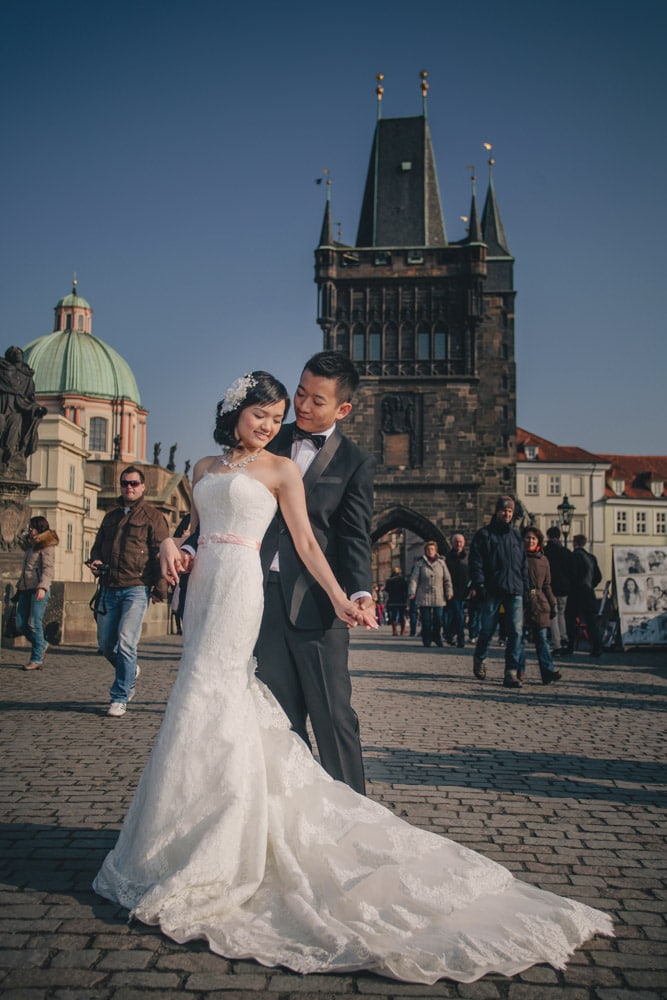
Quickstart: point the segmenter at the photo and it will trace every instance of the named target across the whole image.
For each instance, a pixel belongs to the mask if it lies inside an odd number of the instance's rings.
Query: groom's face
[[[340,402],[337,395],[337,380],[315,375],[306,369],[303,372],[294,397],[295,414],[297,426],[312,433],[322,433],[332,427],[337,420],[343,419],[352,409],[352,404],[348,402]]]

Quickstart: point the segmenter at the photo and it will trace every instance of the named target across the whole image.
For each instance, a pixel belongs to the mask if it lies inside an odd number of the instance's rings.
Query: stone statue
[[[186,478],[189,476],[190,469],[191,465],[191,460],[187,459],[185,463],[184,470],[184,474]]]
[[[168,462],[166,468],[170,471],[175,471],[175,454],[178,446],[179,445],[175,444],[170,447],[169,453],[169,457]]]
[[[35,452],[37,445],[37,430],[39,423],[47,412],[45,408],[38,405],[35,399],[34,371],[24,362],[22,349],[12,345],[5,351],[4,358],[0,360],[0,457],[6,465],[16,455],[26,458]]]
[[[159,465],[159,458],[161,450],[161,442],[157,442],[154,444],[153,459],[153,464]]]

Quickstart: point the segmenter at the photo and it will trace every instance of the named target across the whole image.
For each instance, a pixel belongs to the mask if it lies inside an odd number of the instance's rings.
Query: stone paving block
[[[184,989],[191,992],[204,992],[228,990],[243,992],[246,1000],[249,993],[264,994],[269,988],[268,984],[269,978],[266,974],[221,977],[221,975],[209,972],[199,972],[187,976],[184,981]]]
[[[39,967],[43,965],[47,962],[49,955],[49,949],[37,949],[31,948],[15,949],[8,948],[0,950],[0,968],[3,969],[31,967]]]

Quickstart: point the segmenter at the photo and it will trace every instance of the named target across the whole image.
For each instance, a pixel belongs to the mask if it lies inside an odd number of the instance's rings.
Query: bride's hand
[[[357,625],[363,625],[367,628],[377,629],[378,625],[374,614],[370,610],[361,608],[356,602],[344,598],[334,603],[334,609],[338,618],[347,623],[349,627],[354,627]]]

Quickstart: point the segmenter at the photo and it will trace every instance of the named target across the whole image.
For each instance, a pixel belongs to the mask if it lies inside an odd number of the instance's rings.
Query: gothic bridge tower
[[[467,238],[451,243],[447,240],[426,108],[427,73],[421,73],[423,112],[419,117],[382,118],[382,76],[378,76],[378,116],[355,246],[334,240],[329,187],[320,243],[315,252],[318,314],[325,349],[337,349],[352,358],[362,377],[353,412],[345,421],[345,432],[376,456],[374,539],[406,527],[421,537],[435,537],[445,552],[450,532],[459,528],[468,536],[489,518],[498,493],[514,492],[516,446],[513,265],[496,200],[491,166],[488,191],[481,219],[478,215],[474,177]]]

